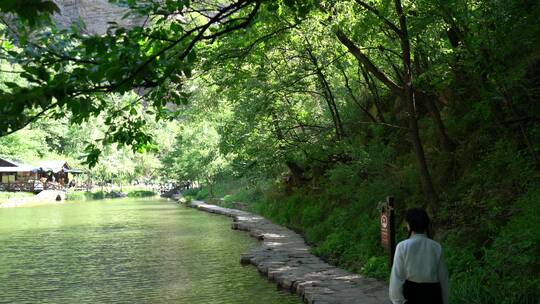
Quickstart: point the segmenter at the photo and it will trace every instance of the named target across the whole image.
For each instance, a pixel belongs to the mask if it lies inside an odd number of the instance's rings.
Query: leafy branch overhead
[[[11,134],[49,112],[73,113],[74,122],[82,121],[101,112],[129,116],[130,108],[112,110],[106,99],[95,97],[111,94],[123,94],[134,89],[144,92],[145,97],[154,109],[158,119],[167,117],[167,104],[184,104],[189,95],[183,87],[186,78],[190,77],[197,60],[197,45],[201,43],[212,43],[224,35],[243,29],[253,22],[261,5],[260,1],[240,0],[217,6],[201,3],[169,2],[149,7],[133,7],[139,11],[147,13],[149,22],[144,26],[138,26],[130,30],[112,26],[105,36],[86,35],[76,29],[58,29],[52,25],[42,30],[25,27],[14,22],[4,20],[3,36],[13,41],[0,49],[2,58],[18,64],[20,77],[25,80],[24,86],[11,82],[6,84],[9,88],[0,92],[2,116],[6,117],[0,124],[0,135]],[[137,150],[149,143],[149,138],[139,132],[125,133],[121,132],[113,136],[115,142],[132,145]],[[17,7],[5,10],[20,13]],[[168,15],[163,15],[164,10],[168,11]]]
[[[0,13],[8,13],[15,14],[17,17],[22,19],[32,25],[41,20],[50,20],[51,14],[60,12],[58,7],[53,1],[47,0],[4,0],[0,2]]]

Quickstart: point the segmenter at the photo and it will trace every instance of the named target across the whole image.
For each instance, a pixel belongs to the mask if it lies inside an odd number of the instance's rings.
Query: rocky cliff
[[[100,35],[104,34],[109,26],[108,22],[116,22],[119,26],[129,28],[138,25],[143,25],[145,18],[143,17],[130,16],[124,19],[124,15],[128,12],[127,8],[109,3],[108,0],[55,0],[56,3],[60,10],[60,14],[55,14],[55,19],[58,24],[63,27],[67,27],[76,24],[85,24],[84,31],[89,34],[96,34]]]

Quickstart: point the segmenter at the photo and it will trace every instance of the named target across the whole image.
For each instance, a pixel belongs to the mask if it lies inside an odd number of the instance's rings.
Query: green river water
[[[209,303],[284,304],[301,302],[297,296],[276,289],[275,285],[260,276],[254,267],[240,265],[239,256],[257,243],[245,233],[231,230],[231,219],[179,206],[167,200],[144,200],[122,199],[59,204],[30,207],[6,208],[0,209],[0,303],[180,303],[184,304]]]

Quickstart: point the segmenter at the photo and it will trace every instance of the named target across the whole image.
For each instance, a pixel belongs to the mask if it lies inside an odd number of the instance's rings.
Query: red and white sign
[[[386,215],[387,214],[382,214],[380,219],[381,227],[386,228],[387,228],[388,224],[388,219]]]
[[[381,213],[380,220],[381,227],[380,229],[381,241],[381,245],[385,247],[389,247],[390,245],[389,239],[388,222],[388,218],[386,214],[385,213]]]

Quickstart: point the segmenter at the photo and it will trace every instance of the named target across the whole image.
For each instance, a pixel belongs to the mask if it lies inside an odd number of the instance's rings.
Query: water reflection
[[[9,208],[0,210],[0,303],[219,303],[301,303],[296,296],[276,290],[275,286],[261,277],[253,267],[243,267],[239,265],[239,255],[256,243],[245,234],[230,230],[230,219],[180,207],[166,201],[130,200],[103,201],[22,208]]]

